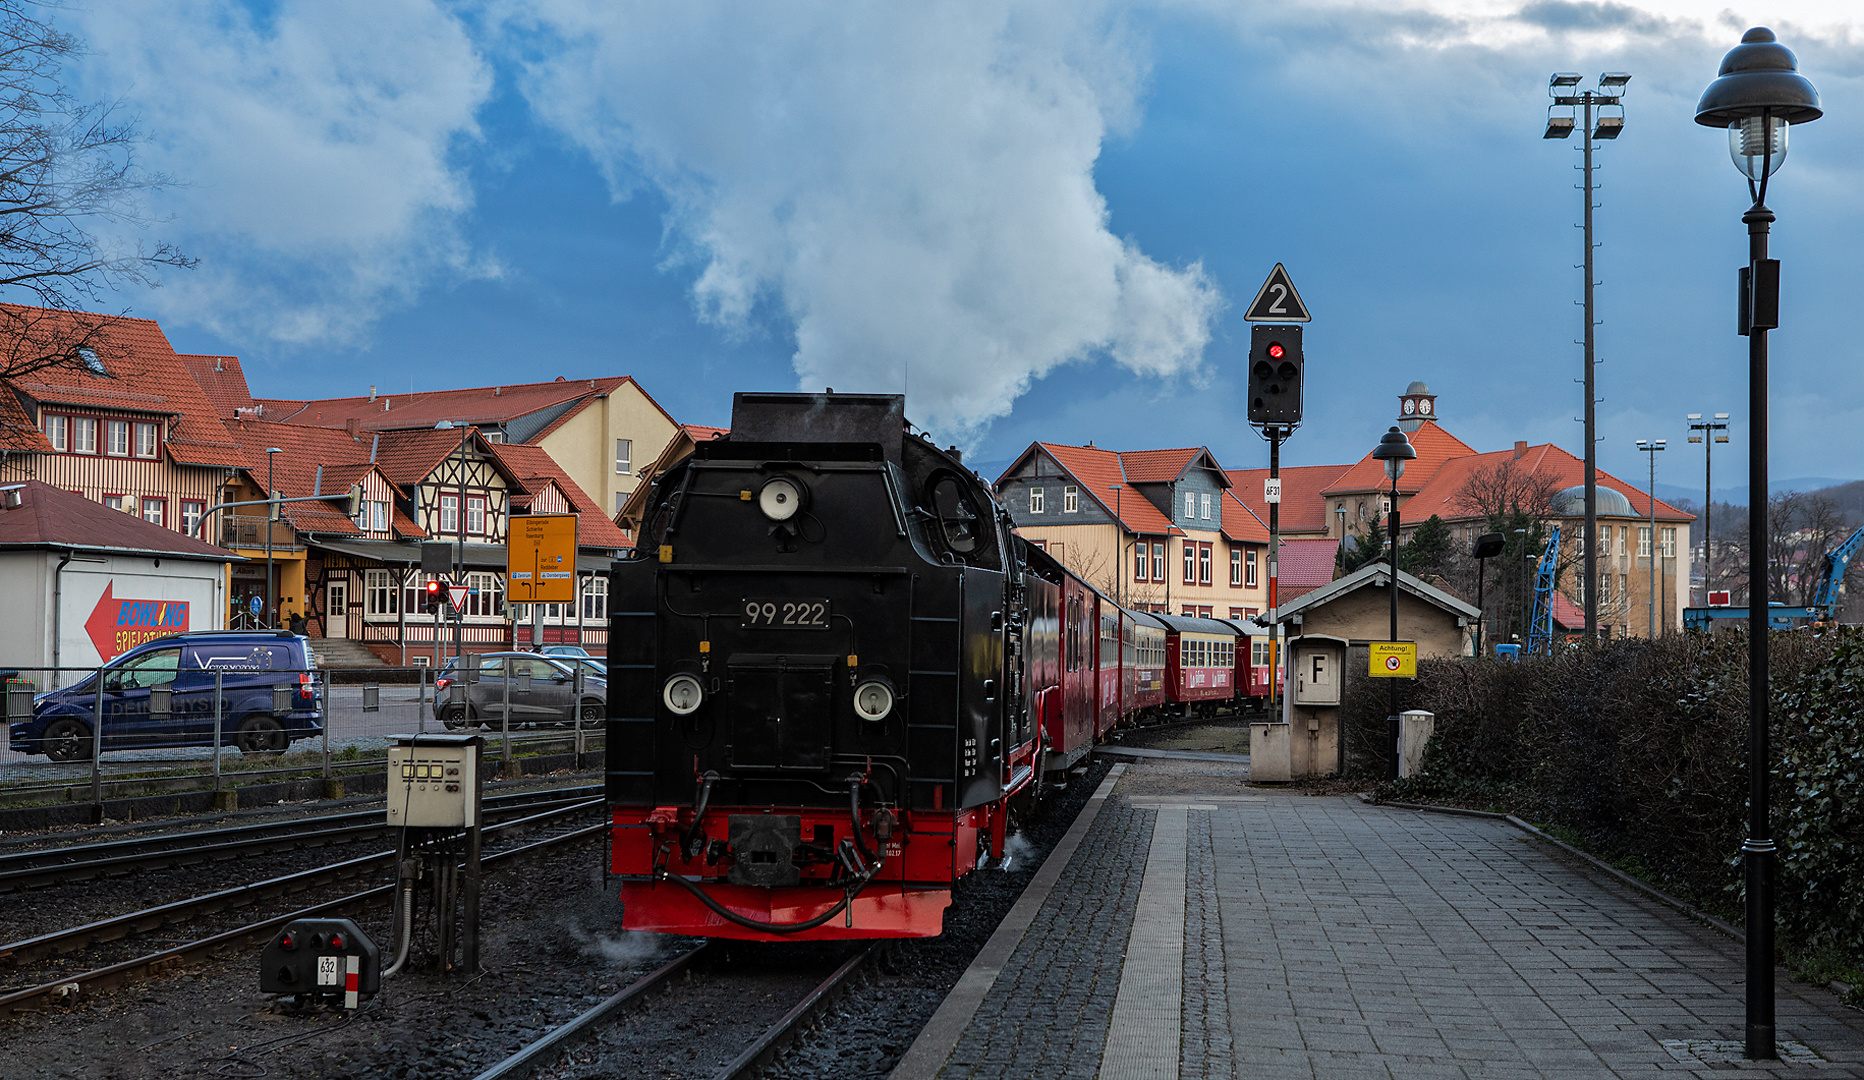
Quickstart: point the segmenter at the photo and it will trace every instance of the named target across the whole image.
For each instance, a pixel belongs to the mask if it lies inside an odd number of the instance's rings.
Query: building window
[[[149,523],[160,526],[165,524],[166,516],[166,499],[150,498],[145,497],[141,501],[142,519]]]
[[[1077,513],[1079,508],[1078,499],[1078,487],[1074,485],[1065,485],[1064,490],[1064,498],[1063,513]]]
[[[464,614],[469,617],[502,617],[503,611],[504,587],[502,576],[492,573],[471,573],[466,576],[469,591]]]
[[[54,450],[58,452],[67,452],[69,448],[69,421],[67,417],[60,415],[45,415],[44,420],[44,431]]]
[[[1196,516],[1197,504],[1197,497],[1196,493],[1186,491],[1184,501],[1184,516],[1188,519],[1194,519]]]
[[[94,418],[74,418],[74,452],[95,455],[98,451],[98,421]]]
[[[1629,597],[1628,578],[1628,574],[1619,574],[1619,592],[1621,596]]]
[[[159,425],[152,423],[137,423],[136,428],[136,437],[135,452],[136,456],[146,458],[153,458],[157,456],[159,439]]]
[[[1243,583],[1243,551],[1239,548],[1232,548],[1229,553],[1230,559],[1230,585],[1240,587]]]
[[[1244,619],[1244,609],[1239,607],[1230,607],[1228,613],[1228,619],[1234,621],[1240,621]]]
[[[1208,543],[1198,545],[1198,559],[1199,583],[1203,585],[1212,585],[1213,544]]]
[[[199,525],[205,511],[205,503],[200,501],[181,501],[180,506],[182,531],[187,535],[193,536],[197,533]]]
[[[1151,565],[1152,569],[1152,580],[1159,582],[1165,582],[1166,542],[1156,542],[1151,545],[1152,549]]]
[[[469,496],[467,500],[467,530],[469,534],[482,535],[486,532],[486,498],[482,496]]]
[[[1143,582],[1148,580],[1148,544],[1144,541],[1135,543],[1133,547],[1134,557],[1133,572],[1135,581]]]
[[[622,475],[627,475],[631,473],[631,440],[617,438],[615,442],[615,473]]]
[[[103,496],[103,504],[110,509],[121,512],[125,512],[129,504],[129,496],[123,495],[108,495]]]
[[[1029,513],[1034,514],[1044,513],[1045,499],[1043,487],[1036,486],[1029,489]]]
[[[1245,571],[1244,586],[1251,588],[1258,587],[1258,553],[1252,549],[1245,554]]]
[[[1619,527],[1618,548],[1621,557],[1629,553],[1629,536],[1628,527]]]
[[[1599,599],[1600,603],[1605,604],[1610,602],[1612,593],[1612,575],[1608,573],[1601,573],[1600,578]]]
[[[581,595],[582,617],[585,622],[605,623],[607,619],[607,577],[591,576],[585,580]]]
[[[1651,545],[1652,539],[1650,527],[1646,526],[1638,528],[1638,558],[1648,558],[1651,554]]]
[[[615,506],[615,514],[619,515],[623,509],[626,502],[629,496],[628,493],[617,491],[614,496]]]
[[[1210,520],[1212,513],[1212,496],[1207,493],[1200,495],[1199,499],[1200,511],[1200,518],[1203,520]]]
[[[1187,541],[1182,542],[1184,581],[1186,585],[1195,583],[1196,567],[1196,554],[1198,546],[1195,542]]]
[[[107,439],[107,455],[112,456],[127,457],[130,451],[130,422],[123,420],[109,420],[106,425]]]
[[[1676,534],[1677,530],[1673,527],[1664,527],[1661,533],[1661,548],[1663,556],[1667,558],[1675,558],[1676,548]]]
[[[439,530],[443,533],[456,533],[459,527],[459,500],[457,495],[440,495],[440,517]]]
[[[364,500],[355,519],[357,527],[365,531],[384,532],[388,530],[389,512],[389,503],[385,500]]]
[[[397,572],[385,569],[373,569],[365,571],[365,616],[377,617],[398,615],[399,590],[396,580]]]

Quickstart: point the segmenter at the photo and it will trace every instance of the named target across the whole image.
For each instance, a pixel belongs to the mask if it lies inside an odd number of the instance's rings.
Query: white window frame
[[[467,619],[503,619],[504,582],[501,575],[488,572],[474,572],[466,575],[469,591],[464,614]]]
[[[1033,515],[1045,513],[1045,497],[1044,488],[1040,486],[1033,486],[1028,489],[1029,495],[1029,513]]]
[[[106,445],[105,456],[120,457],[129,457],[131,448],[131,421],[111,418],[105,423]]]
[[[1197,495],[1195,492],[1186,492],[1185,497],[1184,516],[1188,519],[1196,519]]]
[[[1250,550],[1245,553],[1245,568],[1244,587],[1249,588],[1258,587],[1258,567],[1259,561],[1257,551]]]
[[[1134,580],[1138,582],[1144,582],[1149,580],[1149,542],[1139,541],[1132,546],[1135,559],[1133,566]]]
[[[615,473],[619,475],[631,475],[632,465],[632,439],[617,438],[615,442],[616,446],[615,455]]]
[[[180,517],[183,534],[191,536],[195,535],[201,519],[204,515],[206,508],[206,502],[195,500],[183,500],[180,504]]]
[[[154,423],[138,422],[134,429],[134,455],[143,458],[154,458],[158,456],[160,441],[160,426]]]
[[[399,572],[388,569],[369,569],[364,572],[365,617],[384,618],[398,616],[402,590]]]
[[[439,498],[439,533],[456,537],[459,527],[459,496],[452,494],[441,494]]]
[[[468,535],[485,535],[486,531],[488,500],[485,496],[473,495],[466,498],[466,523]]]
[[[1212,496],[1208,493],[1203,493],[1199,495],[1200,513],[1199,515],[1202,520],[1210,520],[1212,515]]]
[[[70,418],[63,415],[47,414],[44,419],[44,431],[54,450],[58,452],[67,452],[70,445]]]
[[[582,621],[586,623],[591,622],[603,624],[607,623],[607,581],[605,577],[593,575],[585,579],[581,593],[581,603]]]
[[[1639,526],[1638,531],[1638,549],[1637,553],[1639,558],[1650,558],[1652,550],[1652,535],[1650,526]]]
[[[1064,485],[1063,513],[1077,513],[1079,508],[1079,491],[1077,485]]]
[[[74,421],[73,444],[75,453],[95,455],[98,451],[99,428],[97,419],[92,417],[75,417]]]
[[[159,526],[165,525],[167,500],[163,498],[142,497],[139,501],[140,515],[145,522]]]
[[[1166,543],[1161,541],[1152,543],[1151,565],[1152,569],[1152,580],[1158,582],[1165,582]]]
[[[1675,558],[1675,551],[1677,530],[1673,527],[1663,527],[1660,534],[1662,555],[1667,558]]]
[[[1233,547],[1229,551],[1230,563],[1230,585],[1240,587],[1243,583],[1243,557],[1244,553],[1242,549]]]

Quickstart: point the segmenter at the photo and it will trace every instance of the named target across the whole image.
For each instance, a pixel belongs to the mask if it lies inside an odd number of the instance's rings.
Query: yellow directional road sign
[[[1388,642],[1376,641],[1369,644],[1369,675],[1373,677],[1402,678],[1416,678],[1417,648],[1415,642]]]
[[[575,573],[577,546],[577,518],[575,514],[515,516],[509,519],[508,560],[508,601],[515,603],[573,603],[577,602]]]

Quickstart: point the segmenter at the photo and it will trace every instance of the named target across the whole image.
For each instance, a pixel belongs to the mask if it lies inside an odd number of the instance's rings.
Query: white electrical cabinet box
[[[396,737],[399,742],[388,750],[387,824],[394,827],[468,828],[478,825],[479,798],[478,773],[482,737],[475,735],[439,734]]]
[[[1290,645],[1296,682],[1292,704],[1314,706],[1336,706],[1340,703],[1345,653],[1343,644],[1324,639],[1316,641],[1298,639]]]

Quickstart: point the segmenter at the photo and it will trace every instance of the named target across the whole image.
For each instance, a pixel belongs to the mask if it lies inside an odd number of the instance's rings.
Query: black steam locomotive
[[[1057,667],[1060,568],[1016,538],[986,485],[950,452],[909,431],[898,395],[737,394],[729,437],[708,442],[657,479],[633,555],[612,570],[607,790],[613,813],[612,869],[623,878],[624,926],[636,930],[754,939],[921,936],[938,934],[954,882],[1001,848],[1011,799],[1033,789],[1045,756],[1042,700],[1027,673]]]

